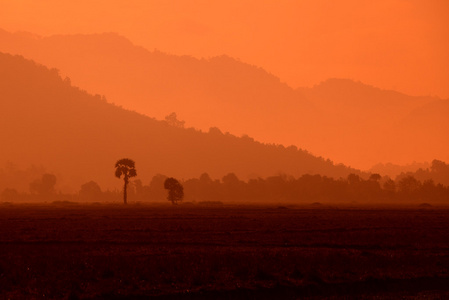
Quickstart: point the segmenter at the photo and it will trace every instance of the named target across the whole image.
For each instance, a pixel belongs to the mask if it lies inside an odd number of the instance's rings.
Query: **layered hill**
[[[314,156],[306,151],[291,147],[262,144],[247,136],[239,138],[228,133],[223,133],[217,128],[212,128],[206,132],[173,126],[165,121],[160,121],[109,103],[101,96],[93,96],[71,84],[69,79],[62,79],[56,69],[50,69],[22,57],[0,53],[0,113],[1,141],[0,158],[23,166],[34,165],[43,165],[48,172],[57,173],[60,186],[69,187],[73,190],[77,190],[81,184],[91,180],[98,182],[103,188],[120,187],[122,182],[114,177],[114,164],[119,158],[128,157],[135,160],[139,178],[144,182],[148,182],[155,174],[160,173],[182,179],[197,177],[205,171],[213,178],[219,178],[233,171],[241,179],[259,176],[263,177],[283,173],[299,176],[305,173],[316,173],[336,177],[346,177],[349,173],[357,171]]]
[[[171,55],[156,51],[150,51],[132,44],[129,40],[116,34],[78,35],[62,35],[47,37],[37,37],[30,34],[0,31],[0,51],[23,55],[47,66],[58,68],[64,76],[69,76],[74,85],[81,86],[94,94],[106,95],[109,101],[159,120],[174,111],[190,126],[206,131],[215,126],[238,136],[247,134],[259,141],[288,145],[292,144],[308,150],[314,154],[360,168],[368,168],[377,163],[409,164],[415,161],[428,163],[434,158],[449,162],[449,140],[446,136],[449,129],[449,101],[428,97],[412,97],[393,91],[383,90],[350,80],[332,79],[311,88],[294,89],[281,82],[278,78],[262,69],[226,56],[203,59]]]
[[[449,139],[445,138],[449,130],[449,100],[427,97],[412,97],[394,91],[384,90],[351,80],[337,79],[330,79],[312,88],[305,88],[296,90],[313,103],[321,110],[323,118],[320,119],[321,131],[314,136],[319,139],[325,137],[326,145],[336,161],[344,161],[348,159],[356,165],[375,165],[379,163],[392,162],[403,165],[412,164],[416,162],[429,162],[436,158],[447,161],[449,157]]]

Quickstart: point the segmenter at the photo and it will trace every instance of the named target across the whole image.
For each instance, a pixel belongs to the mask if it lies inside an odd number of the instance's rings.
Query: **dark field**
[[[357,298],[375,299],[382,298],[449,298],[449,210],[428,208],[424,209],[372,209],[240,206],[216,206],[182,205],[178,206],[122,205],[80,205],[0,205],[0,299],[39,299],[43,298],[88,299],[168,299],[175,298],[198,299],[240,299]]]

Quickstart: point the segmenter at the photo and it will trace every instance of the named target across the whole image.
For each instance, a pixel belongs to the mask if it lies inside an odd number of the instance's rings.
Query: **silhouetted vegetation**
[[[134,203],[160,203],[168,200],[175,204],[182,200],[187,203],[205,204],[218,203],[278,203],[299,204],[322,203],[330,204],[346,203],[367,204],[371,205],[380,204],[432,203],[441,204],[449,204],[449,186],[435,181],[448,166],[444,162],[436,161],[433,165],[438,166],[426,171],[418,170],[415,174],[433,175],[428,179],[420,180],[412,174],[398,176],[395,180],[375,173],[365,177],[351,173],[345,178],[337,179],[317,174],[307,174],[299,177],[283,174],[263,178],[259,177],[250,179],[246,181],[239,179],[235,173],[230,173],[219,179],[214,179],[207,173],[203,173],[199,177],[180,181],[158,173],[146,184],[139,179],[130,180],[136,175],[135,166],[131,160],[125,159],[117,162],[116,177],[124,177],[123,197],[118,190],[102,190],[99,184],[93,180],[81,185],[77,193],[62,193],[57,187],[57,178],[54,174],[45,173],[29,183],[29,193],[12,185],[0,190],[0,202],[45,202],[50,203],[55,201],[96,202],[116,202],[122,197],[125,204],[130,200]]]
[[[115,175],[118,179],[119,178],[123,175],[124,183],[124,187],[123,191],[124,195],[124,204],[127,204],[127,187],[129,183],[129,178],[131,178],[137,176],[137,173],[135,167],[135,163],[133,160],[126,158],[117,161],[115,165],[116,170]]]
[[[49,196],[55,193],[56,176],[52,174],[44,174],[41,179],[37,179],[30,183],[30,192],[34,194],[37,194],[41,196]]]
[[[175,127],[184,128],[185,121],[178,120],[177,116],[178,115],[174,112],[164,118],[167,123],[168,124]]]
[[[168,192],[167,199],[172,202],[175,206],[178,202],[183,200],[184,196],[184,192],[183,187],[179,182],[179,181],[174,178],[170,177],[165,180],[164,184],[164,188],[168,190]]]
[[[95,182],[93,180],[82,185],[80,190],[79,193],[79,197],[80,201],[87,202],[91,202],[100,201],[98,200],[102,198],[102,192],[100,186]]]
[[[175,204],[183,200],[187,203],[205,204],[220,203],[278,203],[299,204],[322,203],[330,204],[349,203],[374,205],[379,204],[399,204],[426,203],[449,204],[449,187],[431,179],[419,180],[412,175],[400,176],[395,180],[375,174],[370,175],[367,180],[356,174],[350,174],[345,178],[336,179],[316,174],[308,174],[298,177],[283,174],[264,178],[254,178],[247,181],[240,180],[234,173],[227,174],[221,179],[212,179],[210,175],[206,173],[201,174],[199,178],[193,178],[181,181],[159,174],[155,175],[148,184],[144,184],[140,179],[130,180],[136,173],[131,160],[119,161],[117,172],[125,179],[123,201],[127,204],[129,199],[134,203],[160,203],[168,200]],[[100,186],[94,181],[87,182],[81,186],[78,193],[62,193],[55,188],[56,178],[54,174],[45,174],[40,178],[33,180],[30,184],[30,193],[23,192],[11,187],[4,188],[0,194],[2,202],[42,202],[65,201],[94,202],[117,202],[120,198],[120,191],[101,190]]]
[[[422,184],[413,177],[396,182],[388,178],[380,178],[376,175],[365,180],[355,174],[351,174],[345,179],[336,179],[319,175],[304,175],[298,178],[285,175],[272,176],[264,179],[260,178],[252,179],[247,182],[239,180],[232,172],[220,181],[204,180],[208,176],[202,175],[203,180],[194,179],[188,180],[184,183],[186,194],[186,201],[211,201],[216,200],[228,202],[266,202],[289,203],[300,203],[323,202],[328,203],[355,202],[361,204],[392,203],[405,203],[412,200],[427,201],[433,201],[443,203],[449,200],[449,188],[440,184],[433,185],[429,182]]]
[[[424,183],[424,182],[429,181],[428,183],[432,182],[436,184],[441,184],[449,186],[449,165],[444,162],[440,160],[434,159],[431,164],[430,167],[425,169],[421,168],[414,172],[408,172],[402,173],[398,175],[398,179],[400,179],[411,176]]]

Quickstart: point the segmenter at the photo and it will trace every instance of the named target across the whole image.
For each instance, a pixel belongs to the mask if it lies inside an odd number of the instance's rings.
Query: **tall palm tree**
[[[116,170],[114,175],[118,178],[120,178],[123,174],[124,178],[124,204],[127,204],[127,186],[129,182],[129,178],[134,177],[137,175],[135,167],[135,163],[133,160],[126,158],[117,161],[115,165]]]

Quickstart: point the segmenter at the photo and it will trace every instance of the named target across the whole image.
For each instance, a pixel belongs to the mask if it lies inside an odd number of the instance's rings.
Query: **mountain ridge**
[[[77,86],[81,86],[91,93],[105,95],[109,101],[160,120],[173,111],[190,126],[206,131],[211,127],[218,127],[222,130],[240,136],[247,134],[262,142],[296,146],[307,149],[313,154],[331,158],[335,161],[367,169],[378,163],[408,164],[414,161],[449,160],[449,142],[444,142],[444,130],[448,123],[443,120],[440,127],[428,126],[425,120],[432,120],[432,115],[426,117],[416,125],[413,118],[408,117],[411,112],[439,99],[426,97],[412,97],[395,91],[379,89],[368,85],[346,80],[328,81],[311,88],[293,89],[272,74],[258,67],[247,64],[226,56],[203,59],[165,54],[159,51],[150,51],[134,45],[126,38],[116,34],[58,36],[36,39],[25,39],[28,44],[24,47],[18,42],[7,42],[5,35],[14,40],[14,34],[2,33],[0,38],[6,42],[0,45],[0,49],[8,48],[12,54],[20,54],[48,66],[57,68]],[[408,128],[422,127],[419,134],[414,135]]]
[[[121,184],[113,175],[113,166],[115,161],[123,157],[135,159],[139,177],[143,182],[147,182],[158,173],[185,179],[196,177],[205,172],[209,173],[213,178],[220,178],[229,173],[234,173],[242,179],[247,179],[251,176],[265,177],[280,173],[284,173],[299,176],[306,173],[317,173],[334,177],[345,177],[350,173],[362,174],[360,171],[340,165],[333,165],[331,161],[316,157],[304,150],[278,145],[262,144],[247,136],[240,138],[212,127],[207,133],[191,128],[180,128],[133,111],[127,110],[107,102],[100,95],[94,96],[72,85],[69,80],[61,78],[57,70],[48,68],[19,56],[0,53],[0,92],[5,100],[0,103],[0,110],[5,115],[0,120],[0,127],[10,129],[1,132],[4,145],[0,150],[0,157],[14,163],[25,165],[42,165],[49,171],[60,175],[61,183],[74,189],[91,180],[98,182],[104,188],[120,188]]]

